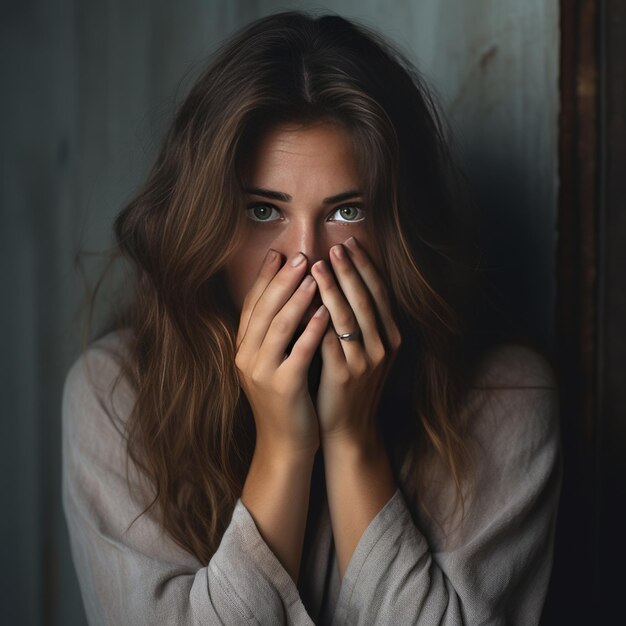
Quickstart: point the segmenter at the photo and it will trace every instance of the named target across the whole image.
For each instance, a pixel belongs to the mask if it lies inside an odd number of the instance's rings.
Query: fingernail
[[[313,267],[318,271],[321,273],[325,273],[326,271],[326,267],[324,261],[321,260],[316,263],[315,263]]]
[[[315,281],[311,275],[307,275],[301,283],[301,288],[306,289],[310,287],[315,284]]]
[[[306,256],[301,253],[298,253],[291,261],[291,266],[296,267],[306,260]]]
[[[277,252],[271,249],[270,249],[266,255],[266,257],[265,262],[268,264],[274,261],[277,257]]]
[[[349,239],[344,242],[344,244],[352,250],[357,250],[357,244],[355,239],[352,235]]]
[[[333,246],[332,250],[335,256],[339,259],[343,259],[344,257],[344,252],[342,247],[340,243],[339,245]]]
[[[326,309],[325,305],[321,305],[317,310],[313,317],[320,317],[324,315],[326,310]]]

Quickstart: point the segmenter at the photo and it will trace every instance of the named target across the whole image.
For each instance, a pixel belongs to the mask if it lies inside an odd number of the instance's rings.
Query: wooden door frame
[[[553,574],[542,623],[548,624],[609,623],[621,599],[625,545],[626,516],[622,512],[626,498],[626,331],[622,320],[626,320],[626,279],[620,272],[626,273],[626,44],[626,0],[560,0],[561,47],[560,80],[559,161],[557,339],[558,351],[557,364],[561,395],[561,426],[565,471],[556,538]]]

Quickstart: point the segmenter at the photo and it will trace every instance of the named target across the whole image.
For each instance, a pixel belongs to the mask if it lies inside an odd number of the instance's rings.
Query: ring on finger
[[[354,341],[359,339],[361,334],[360,329],[356,328],[358,329],[351,333],[344,333],[342,334],[336,333],[337,338],[341,340],[348,341]]]

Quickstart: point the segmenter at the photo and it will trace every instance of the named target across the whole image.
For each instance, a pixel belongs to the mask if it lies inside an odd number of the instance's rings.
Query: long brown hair
[[[381,429],[398,479],[409,503],[419,501],[420,457],[431,452],[441,460],[461,494],[468,469],[461,412],[471,381],[468,377],[481,345],[471,327],[471,310],[478,292],[476,235],[462,177],[449,153],[445,128],[423,80],[408,60],[377,34],[335,15],[315,17],[299,12],[283,12],[255,21],[223,45],[177,111],[153,168],[139,192],[117,217],[114,227],[119,254],[130,261],[133,272],[132,303],[113,326],[130,329],[120,372],[136,391],[136,401],[125,428],[129,456],[151,482],[160,523],[177,543],[206,563],[217,548],[243,486],[255,444],[254,420],[239,384],[234,361],[238,316],[224,286],[223,267],[237,246],[242,219],[242,174],[260,131],[276,123],[330,120],[345,125],[353,139],[375,228],[380,240],[385,275],[403,342],[388,389],[381,403]]]

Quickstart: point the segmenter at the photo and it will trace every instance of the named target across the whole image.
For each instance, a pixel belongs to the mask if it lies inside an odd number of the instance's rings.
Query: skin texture
[[[327,205],[323,205],[323,199],[345,192],[361,188],[350,140],[344,128],[326,123],[303,127],[283,125],[270,130],[259,140],[245,186],[287,193],[292,201],[279,201],[252,194],[246,196],[246,204],[261,203],[275,207],[263,224],[249,219],[242,246],[225,268],[231,298],[239,310],[253,283],[268,250],[272,248],[288,259],[301,251],[308,259],[307,273],[318,260],[329,262],[329,251],[332,246],[343,242],[351,236],[355,236],[380,267],[380,252],[375,238],[368,228],[367,216],[361,221],[351,223],[337,208],[363,201],[360,197]],[[317,293],[313,304],[307,312],[306,322],[321,302]],[[348,217],[355,215],[353,210]]]
[[[364,530],[396,490],[389,462],[378,432],[375,417],[384,384],[400,345],[401,337],[393,319],[385,284],[379,272],[380,253],[366,216],[372,208],[363,206],[362,187],[349,135],[341,126],[325,123],[305,127],[279,126],[266,132],[259,141],[246,179],[248,217],[242,247],[225,268],[226,281],[232,300],[241,312],[236,362],[244,390],[254,413],[258,442],[242,496],[262,535],[294,579],[298,576],[306,518],[313,456],[320,442],[323,450],[328,500],[341,578]],[[315,355],[322,360],[319,384],[311,393],[306,379]],[[340,341],[335,333],[361,331],[358,341]],[[301,252],[307,257],[296,269],[289,263]],[[281,268],[277,258],[271,261],[272,249],[288,261]],[[268,199],[262,190],[285,194],[282,198]],[[301,333],[288,354],[287,346],[296,330]],[[302,288],[309,271],[313,277],[308,290]],[[320,317],[312,317],[321,301],[325,306]],[[355,191],[341,200],[324,199]]]

